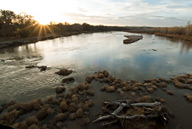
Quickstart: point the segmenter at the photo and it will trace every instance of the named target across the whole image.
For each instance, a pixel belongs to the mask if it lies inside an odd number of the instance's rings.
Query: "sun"
[[[51,22],[45,19],[38,19],[37,21],[42,25],[46,25],[50,23]]]
[[[49,17],[46,17],[42,15],[37,15],[39,16],[35,16],[34,18],[39,24],[44,25],[48,25],[50,22],[51,21]]]

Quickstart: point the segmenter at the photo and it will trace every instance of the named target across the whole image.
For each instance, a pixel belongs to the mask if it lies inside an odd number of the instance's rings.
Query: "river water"
[[[124,45],[123,40],[125,39],[124,35],[130,34],[125,32],[109,32],[105,33],[98,33],[82,34],[73,36],[57,38],[52,40],[40,41],[36,43],[14,47],[2,49],[0,51],[0,103],[2,103],[12,99],[23,102],[31,100],[39,97],[44,98],[50,95],[54,95],[54,88],[60,84],[63,77],[55,74],[60,68],[67,68],[75,71],[70,76],[74,77],[76,81],[68,86],[77,84],[75,83],[83,82],[86,76],[94,73],[100,70],[106,70],[113,75],[124,80],[133,80],[142,81],[146,79],[157,78],[169,78],[188,73],[192,73],[192,44],[187,42],[175,41],[153,35],[149,35],[143,34],[143,39],[135,43]],[[180,119],[176,119],[173,123],[180,121],[182,121],[180,126],[180,124],[176,126],[170,125],[170,127],[180,128],[181,127],[185,127],[185,129],[189,129],[191,120],[192,112],[188,109],[192,109],[192,105],[185,100],[183,96],[184,92],[190,92],[185,90],[176,92],[178,90],[171,88],[177,93],[174,98],[160,93],[156,94],[162,97],[163,96],[170,101],[180,102],[186,107],[177,108],[173,108],[172,104],[167,104],[170,108],[176,112],[182,110],[185,112],[180,114]],[[45,65],[49,67],[46,71],[40,72],[38,68],[30,69],[26,69],[25,66],[33,64],[40,66]],[[184,114],[190,113],[191,115],[186,117]],[[182,118],[187,118],[183,121]],[[173,105],[178,106],[179,104]]]

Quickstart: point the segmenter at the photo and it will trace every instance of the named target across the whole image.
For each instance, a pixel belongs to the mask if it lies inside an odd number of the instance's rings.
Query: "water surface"
[[[28,101],[39,97],[44,98],[50,95],[54,95],[54,88],[61,84],[61,80],[65,78],[55,74],[60,68],[68,68],[75,71],[70,76],[74,77],[76,81],[75,84],[66,85],[69,87],[83,81],[87,75],[93,74],[100,70],[107,70],[113,75],[124,80],[133,80],[142,81],[146,79],[157,78],[169,78],[187,73],[192,73],[192,47],[191,43],[179,41],[168,40],[168,39],[152,35],[147,35],[143,34],[143,39],[135,43],[125,45],[122,41],[126,38],[123,36],[129,33],[124,32],[110,32],[104,33],[83,34],[67,37],[63,37],[50,40],[42,41],[32,44],[24,45],[17,47],[8,48],[0,50],[0,95],[1,93],[0,101],[1,103],[13,98],[18,101]],[[184,114],[178,113],[179,117],[173,121],[173,123],[180,121],[182,124],[177,126],[188,128],[191,127],[188,120],[192,119],[189,115],[184,119],[192,107],[189,103],[185,101],[183,96],[184,92],[190,92],[186,91],[176,92],[178,89],[172,89],[177,93],[176,95],[177,101],[173,100],[176,98],[165,95],[162,93],[157,93],[158,96],[164,97],[169,100],[169,102],[175,101],[177,108],[174,107],[168,103],[168,107],[177,112],[181,110],[185,110]],[[25,66],[30,64],[44,65],[48,66],[48,71],[41,72],[37,69],[26,69]],[[179,102],[185,106],[185,109],[181,109]],[[174,126],[170,124],[170,127],[178,127]]]

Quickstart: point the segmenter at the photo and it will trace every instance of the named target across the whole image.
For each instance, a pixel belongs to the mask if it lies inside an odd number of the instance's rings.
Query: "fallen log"
[[[105,126],[113,124],[118,122],[119,120],[122,124],[121,120],[126,121],[138,119],[150,119],[148,120],[155,118],[161,118],[159,119],[163,120],[163,124],[166,123],[167,123],[169,114],[168,110],[163,110],[166,108],[162,108],[161,104],[160,102],[146,103],[132,103],[128,101],[106,101],[102,104],[104,104],[104,108],[111,108],[104,111],[112,111],[110,112],[106,112],[109,114],[103,113],[107,115],[101,115],[100,117],[93,121],[93,123],[100,122],[101,127],[102,126]],[[140,108],[142,111],[146,111],[142,114],[140,113],[131,115],[125,113],[127,113],[130,109],[131,111],[131,113],[134,109],[135,108],[139,110]],[[136,110],[135,112],[137,112]],[[113,107],[115,108],[112,108]]]

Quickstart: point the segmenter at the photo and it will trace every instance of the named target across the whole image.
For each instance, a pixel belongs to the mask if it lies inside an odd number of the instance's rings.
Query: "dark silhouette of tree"
[[[4,36],[19,37],[23,38],[24,37],[35,37],[48,36],[65,35],[69,33],[89,32],[93,32],[112,31],[123,30],[127,29],[125,27],[107,26],[100,25],[96,26],[91,25],[87,23],[79,24],[78,23],[72,24],[66,23],[68,22],[62,23],[57,23],[52,21],[49,25],[41,25],[36,21],[35,21],[31,15],[27,15],[26,13],[21,13],[17,15],[12,11],[8,10],[0,10],[0,36]]]
[[[91,30],[91,26],[89,24],[85,23],[83,23],[82,26],[84,31],[90,31]]]
[[[13,11],[7,10],[0,10],[0,24],[2,31],[1,30],[1,35],[7,36],[11,35],[14,30],[13,29],[13,22],[15,21],[16,17],[15,13]]]

